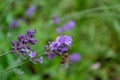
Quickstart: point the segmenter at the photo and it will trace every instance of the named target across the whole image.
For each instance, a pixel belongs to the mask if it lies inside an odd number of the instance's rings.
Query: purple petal
[[[15,28],[18,27],[18,22],[16,21],[12,21],[14,22],[11,22],[10,26],[11,28]]]
[[[36,9],[36,6],[31,6],[26,10],[26,14],[28,17],[32,16]]]
[[[60,20],[58,16],[54,16],[52,17],[54,24],[59,24],[60,22]]]
[[[56,41],[61,44],[64,44],[68,46],[71,46],[72,42],[72,40],[71,36],[60,36],[56,38]]]
[[[37,43],[39,41],[31,38],[29,40],[29,43],[33,45]]]
[[[62,26],[64,27],[62,27],[64,31],[70,30],[74,28],[75,24],[75,22],[73,21],[68,21],[67,23]]]
[[[28,30],[26,35],[31,38],[33,38],[35,33],[36,33],[36,28],[34,31],[30,30]]]
[[[71,55],[70,58],[72,62],[78,62],[80,59],[80,54],[76,53],[75,53]]]
[[[48,54],[48,58],[47,56],[48,59],[53,59],[55,55],[52,53]]]
[[[36,51],[32,52],[31,51],[29,55],[31,59],[32,58],[36,57]]]
[[[62,53],[64,53],[68,51],[68,48],[66,47],[62,47],[61,50]]]
[[[58,33],[62,33],[63,31],[64,30],[60,27],[58,28],[56,28],[56,32]]]
[[[68,25],[71,30],[76,24],[75,21],[70,21],[66,23],[68,24]]]
[[[42,64],[43,62],[43,56],[40,56],[40,57],[37,61]]]
[[[53,50],[57,50],[58,48],[58,43],[56,42],[51,42],[50,45],[50,49]]]
[[[14,41],[12,41],[12,46],[15,47],[16,46],[16,42]]]
[[[19,34],[18,39],[20,42],[24,39],[24,35],[20,35]]]

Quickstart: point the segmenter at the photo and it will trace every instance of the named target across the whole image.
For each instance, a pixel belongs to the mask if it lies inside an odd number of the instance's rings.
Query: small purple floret
[[[14,41],[12,41],[12,50],[15,54],[17,52],[18,48],[18,46],[16,42]]]
[[[41,57],[35,61],[38,61],[41,65],[43,62],[43,56],[39,56]]]
[[[72,40],[71,36],[60,36],[56,38],[56,40],[59,44],[60,42],[60,45],[66,45],[70,47],[71,47],[72,41]]]
[[[73,21],[68,21],[67,23],[63,25],[63,30],[65,31],[73,29],[75,25],[75,22]]]
[[[18,22],[16,21],[12,21],[14,22],[11,22],[10,26],[11,28],[15,28],[18,27]]]
[[[55,40],[55,42],[50,42],[50,46],[51,50],[57,50],[58,48],[58,44]]]
[[[31,51],[29,55],[30,57],[31,58],[35,58],[36,56],[36,51],[32,52]]]
[[[49,59],[53,59],[55,55],[56,54],[51,53],[47,55],[49,56],[47,58]]]
[[[63,31],[64,30],[60,27],[56,28],[56,30],[57,33],[62,33]]]
[[[78,62],[80,59],[80,54],[78,53],[72,53],[74,54],[70,55],[70,58],[72,62]]]
[[[35,11],[36,10],[36,6],[30,6],[26,11],[26,15],[29,17],[31,17]]]
[[[76,25],[75,21],[68,21],[68,22],[63,25],[63,26],[56,28],[56,32],[59,33],[66,32],[64,31],[72,30],[75,26]]]
[[[33,30],[35,31],[29,30],[27,32],[27,36],[29,36],[29,38],[33,38],[35,33],[36,33],[36,29]]]
[[[60,22],[60,18],[57,16],[54,16],[52,17],[53,21],[54,24],[59,24]]]

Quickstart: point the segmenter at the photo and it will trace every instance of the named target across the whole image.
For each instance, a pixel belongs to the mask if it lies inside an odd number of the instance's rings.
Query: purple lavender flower
[[[70,58],[72,62],[78,62],[80,59],[80,54],[78,53],[72,53],[74,54],[70,55]]]
[[[29,55],[30,57],[31,58],[35,58],[36,56],[36,51],[32,52],[31,51]]]
[[[70,30],[74,28],[75,24],[75,22],[73,21],[69,21],[64,25],[62,26],[64,27],[62,27],[64,31]]]
[[[17,28],[18,26],[18,22],[16,21],[14,21],[10,23],[10,27],[13,28]]]
[[[56,41],[50,43],[50,46],[51,50],[58,50],[59,48],[59,50],[63,48],[65,49],[65,47],[71,47],[72,41],[72,40],[71,36],[60,36],[56,38]]]
[[[31,17],[35,11],[36,10],[36,6],[30,6],[26,11],[26,15],[29,17]]]
[[[71,47],[72,43],[72,38],[69,36],[61,36],[57,37],[55,41],[51,42],[49,42],[49,45],[45,47],[45,56],[46,54],[48,59],[52,59],[56,56],[60,56],[59,57],[63,55],[61,54],[64,54],[68,52],[68,48]]]
[[[49,46],[51,51],[56,51],[57,53],[60,52],[60,54],[67,51],[69,49],[66,47],[71,47],[72,42],[72,38],[69,36],[60,36],[56,38],[56,41],[52,42],[50,42],[50,46]]]
[[[29,56],[31,63],[32,61],[35,65],[37,62],[40,62],[42,65],[43,61],[43,59],[42,61],[43,57],[41,55],[40,58],[37,58],[36,54],[37,55],[36,51],[32,52],[32,48],[31,50],[30,45],[32,45],[36,44],[37,40],[35,39],[34,38],[35,32],[36,34],[36,29],[34,30],[29,30],[25,33],[27,34],[21,35],[18,36],[18,41],[14,42],[16,41],[12,41],[12,49],[13,53],[19,54],[17,55],[24,57],[22,56],[26,57]]]
[[[52,17],[53,21],[54,24],[59,24],[60,22],[60,20],[58,16],[54,16]]]
[[[12,42],[12,50],[14,53],[23,54],[27,54],[28,51],[32,49],[28,46],[31,44],[33,45],[36,44],[37,40],[32,38],[34,37],[34,35],[36,31],[37,30],[31,31],[33,30],[28,30],[26,34],[22,35],[19,35],[18,37],[18,41],[17,42],[13,41]]]
[[[56,32],[59,33],[60,33],[73,29],[76,24],[75,21],[69,21],[61,27],[56,28]]]
[[[76,25],[75,21],[68,21],[67,23],[70,29],[72,28]]]
[[[70,47],[71,47],[72,41],[72,40],[71,36],[60,36],[56,38],[56,40],[59,44],[60,45],[66,45]]]
[[[19,35],[18,37],[18,41],[22,43],[23,44],[28,44],[28,43],[33,45],[37,43],[37,40],[32,38],[34,37],[34,35],[36,32],[36,30],[32,31],[33,30],[28,30],[26,34],[24,35]]]

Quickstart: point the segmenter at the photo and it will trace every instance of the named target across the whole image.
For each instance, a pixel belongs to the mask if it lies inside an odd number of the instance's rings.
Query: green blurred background
[[[48,43],[48,41],[53,41],[60,34],[56,33],[55,29],[69,20],[73,20],[76,22],[76,26],[71,30],[62,33],[62,35],[71,35],[73,39],[73,43],[72,47],[69,51],[69,55],[75,52],[77,52],[81,55],[81,59],[78,63],[70,64],[68,68],[66,69],[60,64],[58,59],[56,58],[52,60],[47,61],[49,60],[44,59],[44,63],[42,64],[34,64],[30,62],[18,67],[14,68],[10,70],[4,70],[7,68],[11,66],[17,65],[18,60],[19,62],[19,57],[11,53],[11,54],[0,56],[0,71],[4,71],[0,73],[0,80],[120,80],[120,14],[120,0],[0,0],[0,54],[2,54],[11,50],[11,40],[17,40],[17,36],[20,34],[24,34],[28,29],[37,29],[37,33],[35,37],[39,40],[38,44],[33,47],[33,48],[37,50],[38,54],[43,54],[44,50],[44,45]],[[32,5],[36,6],[36,10],[35,11],[31,17],[27,17],[24,12]],[[61,21],[62,22],[58,25],[53,24],[51,17],[55,15],[58,15]],[[10,27],[10,23],[15,20],[19,23],[17,28],[12,28]]]

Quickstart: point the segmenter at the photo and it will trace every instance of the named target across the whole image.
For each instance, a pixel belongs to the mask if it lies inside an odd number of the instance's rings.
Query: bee
[[[62,56],[62,60],[61,58],[60,64],[65,64],[69,62],[70,60],[70,55],[69,57],[68,53],[63,53]]]

